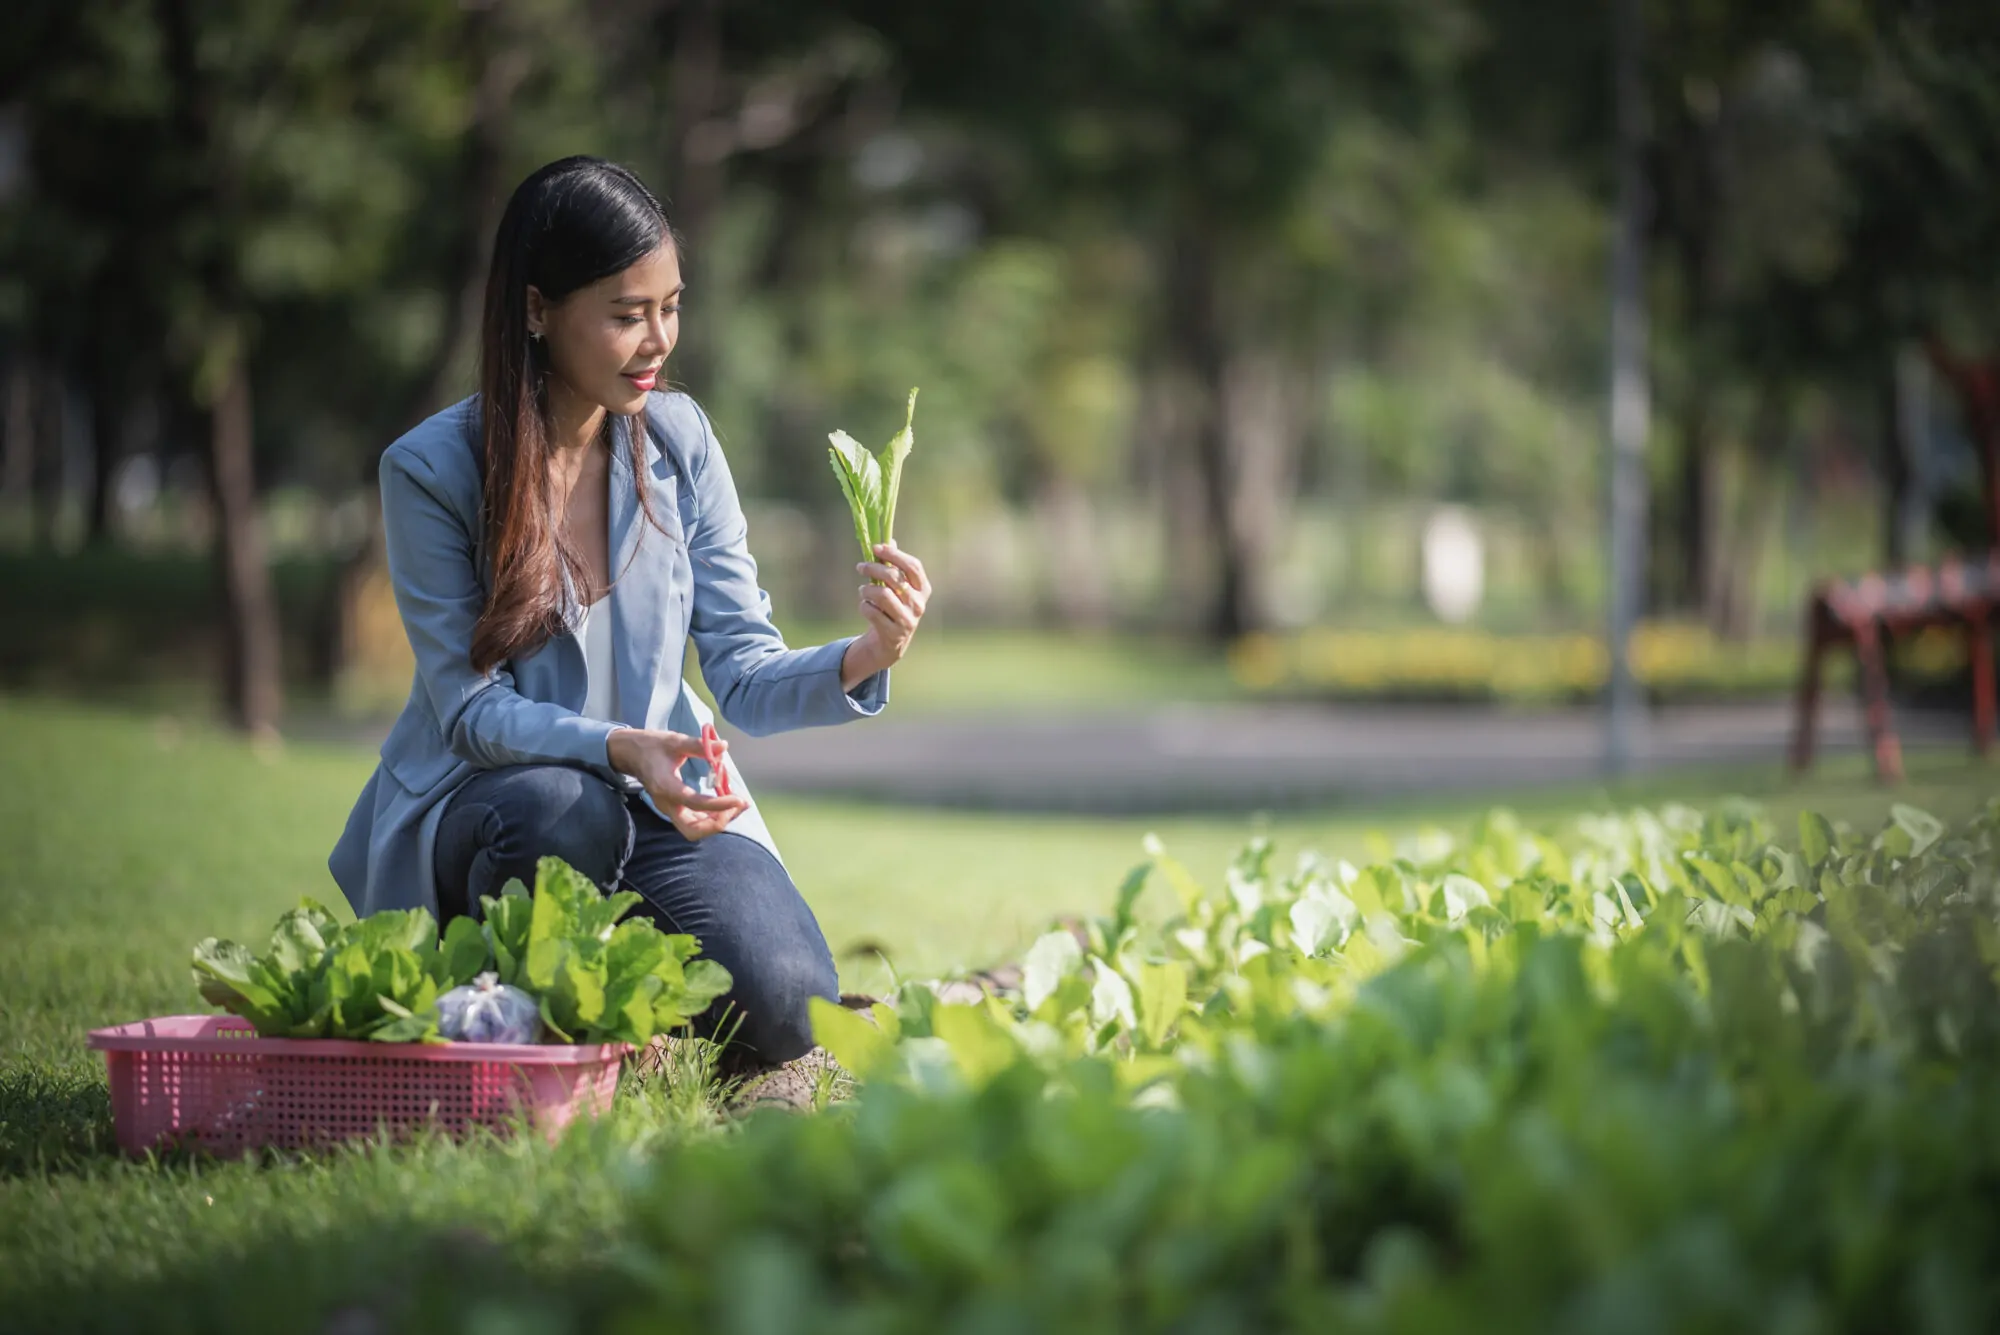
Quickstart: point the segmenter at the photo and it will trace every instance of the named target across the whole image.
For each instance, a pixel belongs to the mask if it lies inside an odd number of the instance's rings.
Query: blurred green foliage
[[[19,165],[0,187],[0,359],[9,367],[14,503],[46,493],[47,460],[22,466],[18,436],[56,399],[90,446],[99,494],[133,448],[202,452],[202,416],[236,356],[248,357],[259,476],[340,497],[368,487],[378,450],[421,415],[470,389],[484,251],[506,191],[537,163],[577,150],[626,160],[663,193],[686,241],[690,297],[674,374],[710,406],[745,490],[805,517],[804,568],[833,551],[840,504],[818,464],[829,425],[886,438],[905,386],[926,386],[926,448],[910,474],[908,517],[975,617],[1202,627],[1228,635],[1298,622],[1282,554],[1318,533],[1325,510],[1460,501],[1535,537],[1534,560],[1571,623],[1591,619],[1599,508],[1608,140],[1606,22],[1593,4],[1290,0],[1251,12],[1219,0],[933,7],[904,0],[702,0],[636,9],[547,0],[190,4],[185,0],[23,1],[0,18],[1,130]],[[1987,6],[1875,7],[1788,0],[1764,7],[1646,5],[1656,404],[1652,602],[1740,636],[1796,600],[1805,511],[1895,508],[1921,481],[1925,537],[1979,543],[1978,467],[1942,381],[1922,418],[1931,458],[1892,428],[1895,358],[1928,339],[1977,359],[1992,347],[2000,26]],[[991,573],[988,518],[1025,515],[1049,568],[1025,596]],[[1842,566],[1870,565],[1914,530],[1889,522],[1843,528]],[[1140,600],[1097,573],[1125,561],[1158,565],[1158,586]],[[1156,543],[1092,522],[1109,511],[1145,514]],[[96,495],[84,529],[108,535],[114,506]],[[1308,616],[1337,622],[1351,609],[1341,594]]]
[[[1996,1312],[1986,1261],[1996,1237],[1984,1194],[1995,1165],[1977,1130],[1995,1106],[2000,807],[1958,826],[1901,806],[1872,837],[1807,816],[1795,841],[1741,808],[1602,817],[1559,845],[1496,814],[1466,845],[1415,849],[1363,869],[1305,862],[1288,874],[1253,844],[1216,893],[1156,857],[1186,905],[1155,937],[1111,916],[1094,921],[1069,970],[1050,968],[1040,999],[949,1006],[912,985],[881,1033],[849,1015],[856,1035],[893,1036],[853,1117],[763,1120],[738,1141],[665,1155],[636,1180],[620,1310],[653,1329],[704,1330],[736,1320],[772,1331],[1323,1329],[1386,1331],[1730,1328],[1979,1330]]]

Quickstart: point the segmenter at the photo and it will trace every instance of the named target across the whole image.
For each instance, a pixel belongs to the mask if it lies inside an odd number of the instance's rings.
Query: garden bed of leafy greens
[[[816,1118],[757,1117],[742,1134],[665,1152],[631,1177],[615,1283],[546,1300],[586,1324],[618,1320],[661,1330],[1001,1331],[1212,1330],[1982,1330],[2000,1317],[2000,886],[2000,803],[1952,828],[1908,807],[1871,834],[1804,817],[1796,841],[1779,841],[1752,808],[1667,809],[1588,819],[1563,843],[1494,814],[1461,846],[1439,838],[1364,868],[1307,857],[1287,868],[1254,841],[1210,892],[1160,849],[1126,883],[1109,915],[1035,945],[1018,994],[958,1006],[913,983],[866,1021],[832,1008],[820,1013],[824,1040],[867,1081],[857,1101]],[[1155,927],[1133,918],[1141,886],[1155,876],[1178,892],[1179,912]]]
[[[602,1217],[617,1246],[589,1265],[511,1273],[470,1310],[450,1274],[419,1268],[382,1320],[427,1329],[471,1329],[506,1307],[544,1329],[851,1331],[1536,1330],[1989,1330],[2000,1312],[2000,861],[2000,801],[1951,824],[1904,806],[1873,831],[1808,816],[1778,832],[1748,803],[1589,816],[1549,833],[1492,812],[1464,839],[1423,835],[1358,866],[1308,855],[1286,864],[1259,838],[1208,886],[1155,843],[1101,916],[1042,936],[1025,955],[1018,987],[969,1005],[934,983],[908,982],[870,1013],[818,1010],[820,1038],[863,1081],[857,1098],[814,1117],[760,1112],[728,1133],[651,1140],[611,1154],[585,1131],[560,1147],[571,1172],[604,1175]],[[495,935],[486,964],[535,970],[529,933]],[[1165,917],[1140,911],[1159,888],[1173,901]]]

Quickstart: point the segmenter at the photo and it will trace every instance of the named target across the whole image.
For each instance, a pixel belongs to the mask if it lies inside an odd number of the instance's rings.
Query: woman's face
[[[536,287],[528,287],[528,327],[543,335],[552,372],[581,407],[596,406],[621,415],[640,413],[677,339],[679,303],[683,286],[675,247],[667,243],[624,270],[578,290],[556,303],[545,302]]]

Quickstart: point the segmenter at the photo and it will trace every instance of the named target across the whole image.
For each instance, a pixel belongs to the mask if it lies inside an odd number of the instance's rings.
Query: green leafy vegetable
[[[540,1001],[545,1026],[564,1041],[592,1043],[619,1040],[640,1045],[698,1015],[732,986],[728,971],[712,961],[695,959],[699,946],[691,935],[662,933],[649,920],[618,921],[642,900],[630,891],[604,896],[592,882],[559,859],[548,856],[538,863],[535,893],[530,898],[518,882],[509,882],[500,898],[482,898],[491,944],[501,980],[523,988]]]
[[[918,391],[915,387],[909,393],[905,427],[885,446],[878,458],[841,429],[830,433],[829,460],[850,509],[864,560],[876,560],[875,545],[891,542],[902,467],[912,448],[914,404]]]
[[[204,999],[244,1018],[264,1037],[367,1039],[388,1042],[432,1041],[436,1035],[435,1001],[442,991],[470,980],[486,963],[483,943],[474,957],[461,930],[440,950],[434,918],[425,910],[383,912],[354,924],[340,925],[323,906],[308,898],[280,918],[261,957],[236,942],[208,938],[193,950],[193,976]]]
[[[386,1042],[438,1041],[437,998],[489,971],[537,999],[546,1028],[561,1041],[647,1043],[655,1034],[685,1024],[731,988],[730,974],[714,961],[696,958],[699,945],[691,935],[662,933],[650,920],[618,921],[641,901],[632,891],[606,895],[561,859],[541,858],[533,895],[515,879],[496,897],[482,897],[483,923],[461,916],[439,937],[434,918],[426,910],[386,911],[344,926],[309,898],[280,918],[261,957],[231,940],[206,939],[193,951],[193,975],[204,999],[244,1018],[264,1037],[367,1039]]]

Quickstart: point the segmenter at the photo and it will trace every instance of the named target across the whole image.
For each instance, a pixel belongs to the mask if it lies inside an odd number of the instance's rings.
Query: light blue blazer
[[[617,722],[582,716],[588,682],[582,645],[574,633],[561,633],[526,655],[479,674],[469,663],[473,629],[491,587],[480,515],[483,488],[476,395],[434,415],[397,440],[381,457],[379,476],[390,580],[416,662],[412,691],[327,863],[357,916],[394,908],[436,908],[433,860],[436,827],[451,795],[476,771],[523,763],[579,766],[656,807],[635,779],[610,769],[606,739],[621,724],[697,735],[713,715],[681,676],[689,639],[724,720],[752,736],[879,714],[890,693],[887,671],[844,693],[839,676],[848,640],[790,650],[775,627],[746,542],[746,526],[727,463],[705,413],[685,394],[656,392],[648,398],[645,457],[652,510],[672,537],[664,538],[641,515],[628,450],[630,419],[615,418],[608,509]],[[726,831],[777,850],[755,801]],[[692,784],[707,772],[701,761],[690,761],[681,775]]]

